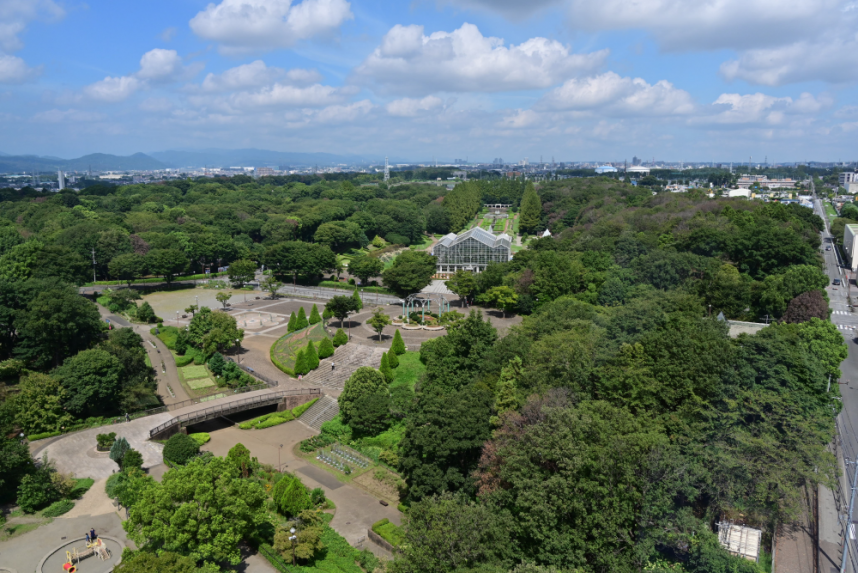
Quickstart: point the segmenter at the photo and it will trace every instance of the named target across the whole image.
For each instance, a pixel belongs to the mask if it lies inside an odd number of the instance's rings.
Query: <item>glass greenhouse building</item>
[[[496,235],[479,227],[475,227],[459,235],[452,233],[445,236],[434,246],[431,253],[437,258],[437,273],[441,278],[445,278],[460,269],[478,273],[483,271],[488,264],[506,262],[512,258],[511,239],[509,235],[505,234]]]

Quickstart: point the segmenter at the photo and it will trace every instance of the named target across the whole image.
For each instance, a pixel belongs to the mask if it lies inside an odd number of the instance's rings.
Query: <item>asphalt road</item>
[[[843,335],[848,347],[848,357],[841,365],[841,379],[830,383],[838,383],[842,399],[842,409],[837,419],[840,434],[836,451],[841,467],[844,471],[838,490],[830,491],[826,488],[820,488],[819,497],[819,570],[826,573],[839,570],[845,527],[845,519],[849,501],[850,483],[855,467],[853,463],[843,464],[858,460],[858,382],[858,345],[855,341],[858,334],[858,315],[850,305],[850,295],[858,297],[854,273],[846,267],[841,253],[836,247],[830,232],[830,222],[820,199],[814,198],[814,211],[825,220],[826,229],[822,236],[823,240],[822,249],[826,272],[831,280],[826,290],[830,299],[831,319]],[[852,534],[850,542],[849,555],[846,571],[858,572],[858,543]],[[835,278],[841,280],[841,286],[831,284]]]

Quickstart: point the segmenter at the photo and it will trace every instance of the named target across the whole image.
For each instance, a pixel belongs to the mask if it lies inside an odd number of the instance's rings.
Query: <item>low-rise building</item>
[[[595,172],[598,174],[611,173],[616,173],[618,172],[617,168],[614,167],[609,165],[603,165],[595,168]]]
[[[838,178],[839,186],[848,188],[848,184],[853,183],[858,183],[858,172],[841,172]]]
[[[430,253],[436,257],[438,274],[441,278],[445,278],[459,270],[465,270],[478,273],[484,271],[488,264],[508,262],[512,256],[510,235],[504,234],[496,235],[479,227],[475,227],[461,234],[450,233],[439,240]]]
[[[846,258],[846,263],[853,272],[858,270],[858,260],[856,260],[856,253],[858,253],[858,224],[848,224],[845,226],[844,233],[843,245]]]

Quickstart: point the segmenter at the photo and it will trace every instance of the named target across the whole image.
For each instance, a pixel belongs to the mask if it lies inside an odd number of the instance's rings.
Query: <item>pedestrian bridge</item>
[[[197,404],[189,408],[183,408],[184,411],[171,419],[149,430],[149,438],[163,439],[179,432],[182,428],[232,414],[265,406],[269,406],[284,403],[289,408],[321,396],[321,388],[307,388],[294,390],[264,391],[257,395],[244,398],[237,398],[211,405],[205,403]]]

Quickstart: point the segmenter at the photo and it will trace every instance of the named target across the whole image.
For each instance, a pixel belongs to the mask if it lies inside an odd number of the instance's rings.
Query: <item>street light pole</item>
[[[236,348],[236,353],[238,361],[239,366],[240,364],[240,341],[241,340],[237,339],[235,340],[237,349]]]
[[[294,567],[296,563],[295,554],[295,549],[297,538],[295,534],[296,530],[293,526],[291,529],[290,527],[290,533],[292,534],[289,538],[290,541],[292,546],[293,560],[293,565]]]

